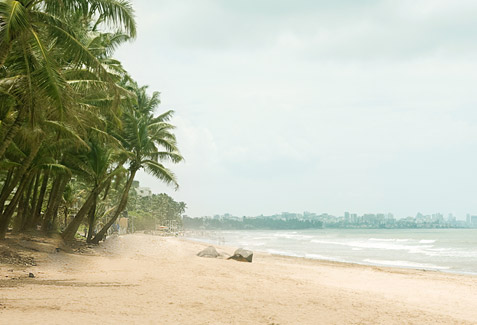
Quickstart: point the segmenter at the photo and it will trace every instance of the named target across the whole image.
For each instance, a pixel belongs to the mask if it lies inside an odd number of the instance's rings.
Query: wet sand
[[[477,277],[436,272],[367,266],[295,258],[256,253],[253,263],[243,263],[230,260],[200,258],[195,255],[207,245],[181,239],[137,234],[111,238],[97,247],[83,254],[73,254],[62,252],[45,254],[39,265],[21,269],[0,265],[0,324],[114,324],[118,323],[157,324],[477,324]],[[235,248],[221,247],[218,250],[232,254]],[[28,278],[28,272],[33,272],[36,278]]]

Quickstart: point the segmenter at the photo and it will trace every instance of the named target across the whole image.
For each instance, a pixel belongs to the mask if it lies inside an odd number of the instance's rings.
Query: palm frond
[[[46,163],[48,164],[43,164],[39,165],[39,168],[44,169],[49,169],[58,173],[63,173],[69,175],[73,174],[72,173],[71,169],[64,165],[57,163]]]
[[[174,184],[176,191],[179,187],[175,176],[171,171],[161,164],[157,162],[150,160],[143,160],[142,163],[143,164],[146,171],[162,181],[167,184]]]
[[[136,25],[134,15],[134,11],[129,1],[121,0],[89,0],[89,2],[93,8],[97,10],[97,11],[104,21],[104,23],[110,26],[120,27],[124,28],[124,30],[130,37],[134,38],[136,35]]]
[[[64,89],[67,88],[67,84],[59,72],[59,70],[52,58],[48,53],[48,50],[38,34],[33,28],[30,28],[30,33],[32,34],[35,46],[37,47],[43,60],[43,64],[36,72],[37,83],[40,89],[44,90],[46,95],[54,100],[60,112],[63,112],[64,108]]]
[[[178,163],[184,160],[184,159],[180,153],[176,152],[169,152],[159,151],[152,154],[151,153],[151,158],[155,161],[170,161],[174,163]]]
[[[11,40],[23,32],[28,29],[29,25],[25,8],[20,1],[10,0],[0,2],[0,34],[2,47],[7,45]]]
[[[4,159],[0,161],[0,170],[7,170],[15,167],[19,167],[23,165],[22,164],[17,162],[12,161],[7,159]]]
[[[89,147],[87,143],[80,137],[72,127],[62,122],[61,122],[49,120],[48,121],[44,121],[45,124],[55,129],[60,132],[68,135],[74,138],[78,145],[79,145],[83,146],[87,148]]]

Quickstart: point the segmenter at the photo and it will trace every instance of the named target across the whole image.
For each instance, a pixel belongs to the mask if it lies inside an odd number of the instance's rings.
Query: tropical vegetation
[[[136,36],[136,24],[131,3],[124,0],[0,0],[0,239],[4,238],[9,228],[18,233],[40,228],[44,233],[60,231],[64,240],[73,240],[81,224],[88,227],[87,241],[97,244],[126,208],[131,185],[138,171],[142,169],[165,183],[178,187],[176,177],[166,165],[179,162],[183,159],[178,149],[171,119],[174,111],[167,111],[156,115],[155,111],[160,103],[158,92],[149,94],[146,87],[137,84],[114,56],[116,48]]]
[[[142,196],[138,195],[137,191],[133,190],[130,193],[130,198],[128,202],[127,209],[129,220],[131,220],[129,227],[139,231],[157,230],[159,226],[169,226],[172,222],[177,226],[182,228],[183,224],[183,215],[186,209],[186,204],[183,202],[177,202],[171,197],[164,193],[158,194],[153,194],[149,196]]]
[[[323,225],[322,221],[314,220],[304,220],[295,218],[287,219],[276,219],[268,217],[258,217],[252,218],[248,217],[236,218],[212,218],[208,217],[192,218],[184,216],[183,221],[183,227],[187,230],[249,230],[253,229],[274,230],[280,230],[291,229],[295,230],[302,229],[321,229]]]

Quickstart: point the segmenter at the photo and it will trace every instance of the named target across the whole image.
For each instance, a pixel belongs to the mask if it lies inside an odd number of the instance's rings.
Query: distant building
[[[477,229],[477,216],[471,216],[470,219],[470,226],[472,227],[476,227]]]
[[[447,222],[451,225],[455,225],[457,220],[455,216],[451,213],[448,214]]]
[[[143,197],[147,197],[152,195],[152,192],[150,188],[146,187],[138,187],[135,189],[138,196]]]
[[[358,223],[358,217],[356,213],[352,213],[351,215],[350,213],[350,222],[354,224]]]
[[[431,218],[432,222],[443,223],[444,221],[444,216],[440,213],[435,213],[437,214],[433,214]]]
[[[281,215],[282,218],[286,220],[292,219],[296,219],[298,218],[298,214],[296,213],[282,212]]]

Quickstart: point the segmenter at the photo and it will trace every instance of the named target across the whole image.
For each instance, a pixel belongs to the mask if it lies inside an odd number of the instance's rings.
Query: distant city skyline
[[[206,216],[191,219],[184,215],[184,221],[196,219],[202,219],[202,225],[206,224],[205,220],[233,220],[237,221],[270,219],[288,221],[292,220],[303,221],[311,221],[320,223],[319,227],[330,228],[356,228],[360,229],[365,228],[425,228],[477,228],[477,216],[473,216],[468,213],[464,220],[458,219],[452,214],[445,216],[440,213],[435,213],[431,215],[426,215],[418,213],[413,218],[412,216],[397,218],[391,213],[369,213],[361,215],[354,213],[344,212],[344,215],[332,215],[325,213],[320,214],[306,211],[302,213],[284,212],[271,215],[243,216],[237,216],[227,213],[222,215]],[[194,221],[193,224],[200,227],[201,224]],[[306,228],[315,226],[310,224],[307,226],[301,224]]]
[[[402,216],[396,215],[390,212],[384,213],[375,213],[371,212],[360,214],[352,212],[345,212],[341,214],[331,214],[324,212],[320,213],[307,211],[301,212],[291,212],[286,211],[272,214],[242,215],[236,215],[229,213],[205,215],[199,217],[260,217],[274,216],[285,215],[294,216],[292,215],[301,216],[308,216],[306,215],[321,216],[328,215],[332,217],[339,218],[349,218],[367,216],[381,216],[385,218],[395,219],[416,218],[442,218],[442,220],[457,220],[471,222],[471,220],[475,220],[477,223],[477,215],[467,214],[463,216],[457,216],[451,213],[447,214],[442,213],[438,212],[430,214],[425,214],[418,212],[414,215]]]
[[[175,109],[173,122],[185,162],[173,167],[181,187],[177,192],[142,172],[136,178],[159,194],[164,191],[178,201],[187,202],[189,216],[199,216],[228,211],[237,215],[273,214],[277,211],[327,211],[333,215],[347,209],[362,214],[369,210],[392,211],[397,215],[404,216],[441,211],[461,216],[477,214],[477,91],[477,48],[475,40],[477,29],[477,2],[444,0],[364,1],[286,1],[282,0],[244,1],[214,0],[205,1],[163,0],[159,1],[133,0],[138,19],[138,39],[120,49],[116,55],[139,83],[161,92],[161,109]]]
[[[437,212],[429,214],[424,214],[419,211],[414,214],[414,217],[421,216],[428,216],[441,215],[442,217],[453,218],[460,220],[467,220],[472,217],[477,217],[469,213],[460,216],[453,213],[445,213]],[[150,187],[142,187],[139,181],[134,181],[134,186],[136,190],[140,196],[150,196],[153,194],[161,194],[159,193],[153,193]],[[394,218],[398,218],[399,219],[413,217],[412,215],[402,216],[397,216],[391,212],[384,213],[380,212],[376,213],[371,212],[366,212],[361,215],[368,215],[372,214],[379,215],[390,215]],[[209,216],[232,216],[233,214],[227,212],[223,213],[215,213],[208,215]],[[358,215],[358,213],[346,211],[341,215],[336,215],[346,217],[346,215]],[[278,213],[274,213],[269,215],[288,214],[288,213],[295,214],[300,214],[300,212],[282,212]],[[200,216],[188,216],[191,217],[208,217],[205,214]],[[312,213],[317,214],[314,212],[304,211],[303,214]],[[264,216],[263,212],[255,215],[256,216]],[[244,216],[253,217],[252,215],[242,215]],[[321,215],[329,213],[323,212]]]

